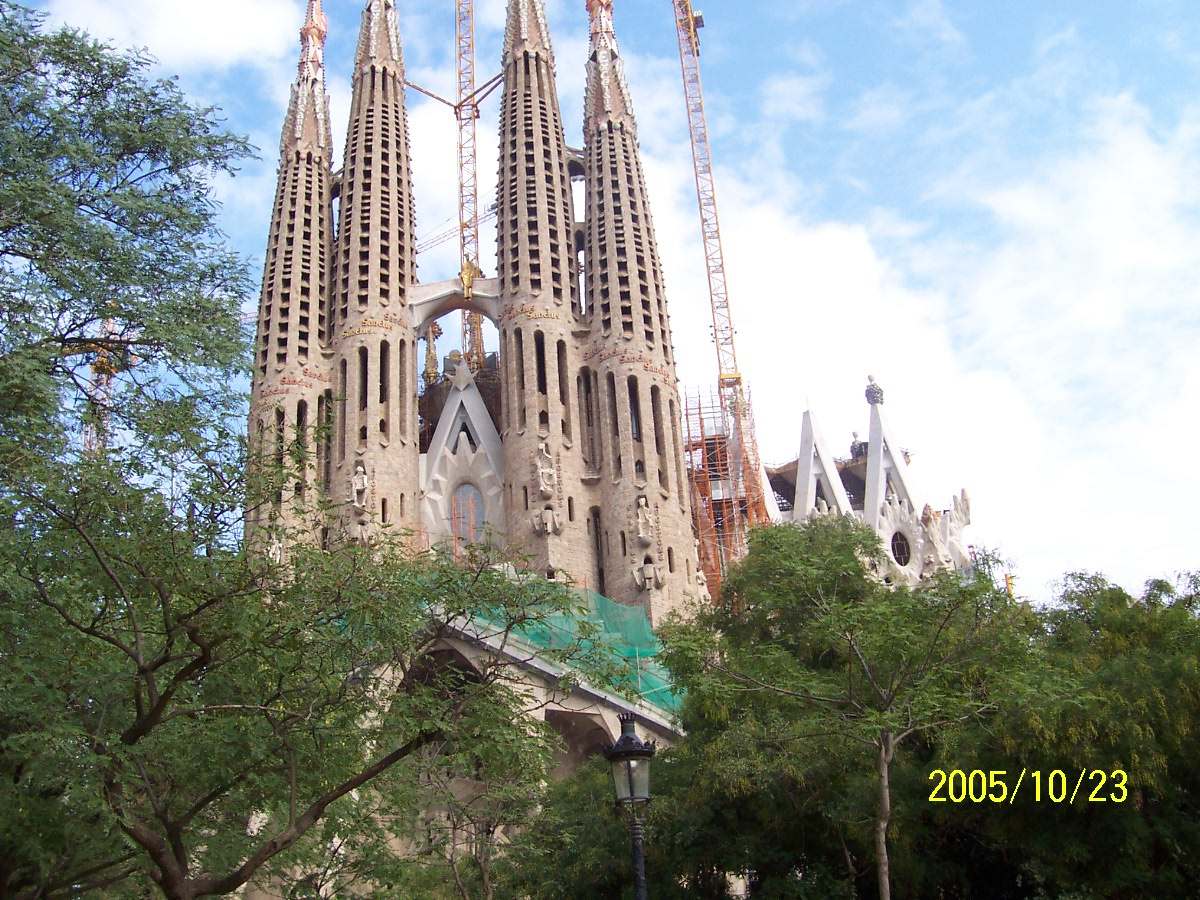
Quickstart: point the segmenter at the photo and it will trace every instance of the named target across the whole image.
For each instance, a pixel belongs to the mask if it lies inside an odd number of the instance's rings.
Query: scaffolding
[[[686,465],[692,504],[693,526],[698,545],[699,563],[705,574],[710,591],[715,594],[730,565],[746,555],[748,527],[762,521],[756,510],[763,501],[757,489],[760,482],[756,459],[742,451],[746,444],[754,445],[753,420],[749,399],[743,400],[742,414],[736,418],[729,413],[718,390],[685,397]]]

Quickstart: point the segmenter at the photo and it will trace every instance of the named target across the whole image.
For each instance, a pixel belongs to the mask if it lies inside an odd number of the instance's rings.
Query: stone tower
[[[585,101],[586,265],[586,317],[591,329],[580,378],[592,385],[586,392],[588,426],[582,440],[590,459],[601,461],[600,504],[591,511],[601,543],[607,595],[621,603],[643,603],[654,622],[696,587],[696,564],[681,435],[681,412],[662,275],[647,197],[631,100],[613,29],[611,0],[589,0],[591,33]]]
[[[588,471],[577,439],[572,398],[578,354],[579,294],[570,175],[554,73],[553,54],[541,0],[513,0],[509,6],[505,41],[497,206],[503,408],[502,431],[507,478],[506,517],[509,540],[530,558],[531,566],[552,576],[561,571],[598,588],[596,578],[586,578],[592,557],[584,517],[579,510]]]
[[[414,220],[407,120],[404,99],[404,68],[394,0],[370,0],[364,12],[354,63],[351,106],[340,188],[340,212],[333,268],[330,339],[336,408],[330,501],[343,504],[345,524],[354,537],[379,524],[418,525],[418,448],[415,440],[414,331],[408,304],[416,278]]]
[[[270,528],[278,541],[302,528],[298,513],[320,480],[328,476],[312,439],[315,423],[328,417],[332,409],[329,368],[323,350],[328,337],[330,280],[327,261],[332,247],[330,122],[323,67],[323,47],[328,25],[319,0],[309,0],[302,36],[299,67],[281,137],[278,181],[267,247],[255,350],[250,425],[258,451],[281,462],[293,441],[303,441],[302,476],[247,511],[250,523]]]
[[[494,535],[548,577],[563,578],[645,611],[655,625],[670,611],[707,594],[696,561],[683,456],[681,416],[662,275],[651,223],[630,98],[613,34],[611,0],[593,0],[583,156],[566,146],[543,0],[510,0],[504,45],[499,157],[497,277],[465,270],[454,279],[418,284],[402,54],[394,0],[367,0],[354,63],[351,113],[341,174],[333,171],[320,53],[326,28],[318,0],[311,0],[303,35],[300,74],[285,126],[279,184],[264,277],[251,423],[271,452],[282,453],[295,426],[328,425],[305,444],[314,474],[295,485],[296,496],[312,491],[332,509],[323,526],[362,541],[387,525],[410,529],[432,544],[460,545]],[[494,365],[474,373],[452,353],[442,374],[427,385],[418,376],[417,340],[438,318],[464,308],[483,314],[498,328],[500,350]],[[571,178],[585,179],[586,221],[577,222]],[[249,518],[253,525],[288,518],[291,498],[280,495],[272,519]],[[335,200],[339,205],[336,237],[331,232]]]

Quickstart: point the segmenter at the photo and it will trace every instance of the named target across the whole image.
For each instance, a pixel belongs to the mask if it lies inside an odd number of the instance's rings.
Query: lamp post
[[[647,889],[645,875],[642,822],[638,808],[650,801],[649,782],[649,766],[656,749],[654,741],[643,742],[636,736],[633,714],[623,714],[619,716],[622,732],[616,743],[603,751],[612,768],[617,803],[627,812],[630,826],[634,875],[634,900],[647,900]]]

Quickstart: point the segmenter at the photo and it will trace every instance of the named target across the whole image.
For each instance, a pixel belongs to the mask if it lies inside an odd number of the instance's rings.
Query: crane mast
[[[457,100],[455,105],[458,121],[460,253],[462,266],[460,274],[465,294],[469,299],[473,278],[483,275],[479,265],[479,229],[476,130],[479,109],[475,86],[475,46],[473,0],[456,0]],[[477,372],[484,367],[483,318],[480,314],[464,309],[462,320],[463,357],[471,371]]]
[[[712,586],[722,576],[727,565],[745,553],[745,526],[768,523],[751,412],[736,357],[733,323],[729,303],[709,140],[700,77],[698,28],[703,26],[703,16],[693,11],[690,0],[673,0],[699,207],[718,364],[718,390],[722,423],[713,428],[703,413],[689,416],[689,440],[697,443],[695,457],[699,464],[693,467],[693,495],[702,560]],[[713,471],[713,461],[717,459],[720,472]]]

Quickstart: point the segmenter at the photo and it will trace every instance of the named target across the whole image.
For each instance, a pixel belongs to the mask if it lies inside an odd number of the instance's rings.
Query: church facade
[[[402,46],[394,0],[368,0],[353,67],[351,110],[341,167],[335,169],[323,59],[327,23],[319,0],[310,0],[301,38],[301,58],[284,127],[258,321],[249,429],[261,448],[280,454],[300,436],[309,473],[249,514],[249,522],[281,554],[288,539],[330,539],[298,511],[326,504],[346,536],[365,539],[378,528],[406,529],[433,545],[486,539],[503,544],[541,574],[583,585],[623,605],[639,606],[655,626],[671,611],[707,595],[693,540],[679,391],[663,279],[637,142],[637,127],[613,28],[611,0],[592,0],[583,152],[566,146],[557,95],[553,50],[541,0],[509,0],[503,60],[495,277],[484,277],[469,264],[456,279],[427,283],[417,281],[413,179],[422,177],[410,164]],[[499,330],[499,350],[474,372],[456,353],[421,370],[420,342],[440,318],[463,308],[486,316]],[[584,182],[585,209],[574,209],[572,180]]]

